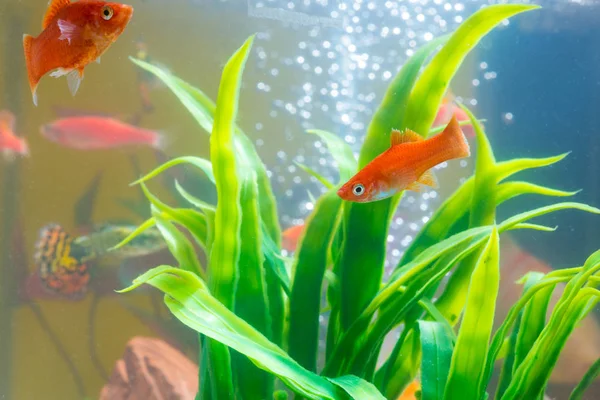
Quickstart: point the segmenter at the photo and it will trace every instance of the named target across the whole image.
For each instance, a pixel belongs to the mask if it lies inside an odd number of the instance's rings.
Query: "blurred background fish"
[[[29,148],[26,139],[15,135],[15,129],[16,119],[13,113],[3,109],[0,113],[0,150],[3,154],[5,159],[8,161],[12,161],[16,155],[29,156]]]
[[[459,123],[470,120],[465,111],[457,105],[456,98],[453,93],[449,90],[443,98],[433,123],[431,127],[436,127],[446,125],[451,119],[454,114]],[[470,124],[461,125],[461,129],[467,138],[471,138],[475,137],[474,127]]]
[[[143,145],[162,150],[165,145],[165,137],[157,131],[150,130],[131,125],[113,118],[96,116],[81,116],[64,118],[42,126],[39,131],[47,139],[63,146],[80,150],[90,150],[111,149],[134,145]]]
[[[40,231],[36,246],[34,257],[42,283],[49,292],[68,297],[78,297],[85,293],[89,284],[91,271],[89,267],[90,262],[102,257],[109,257],[120,260],[143,256],[157,252],[165,248],[165,244],[159,231],[155,228],[148,229],[119,249],[112,249],[135,230],[137,226],[123,225],[102,225],[95,229],[90,234],[75,237],[66,232],[60,225],[53,223],[43,227]]]

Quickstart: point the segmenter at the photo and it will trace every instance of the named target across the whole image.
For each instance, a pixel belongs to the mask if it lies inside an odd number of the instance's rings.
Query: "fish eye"
[[[113,9],[109,6],[104,6],[101,11],[103,19],[107,20],[107,21],[111,19],[114,13]]]
[[[357,196],[361,196],[364,194],[365,190],[363,185],[359,183],[359,184],[354,185],[352,190],[353,194]]]

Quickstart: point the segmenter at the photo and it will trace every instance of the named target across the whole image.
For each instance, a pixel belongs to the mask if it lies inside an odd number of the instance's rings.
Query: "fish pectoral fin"
[[[73,38],[74,39],[77,34],[77,26],[67,20],[59,19],[57,22],[57,24],[61,33],[59,40],[67,40],[70,45]]]
[[[423,188],[424,185],[423,185],[417,181],[415,181],[407,186],[404,190],[408,190],[416,192],[421,192]]]
[[[80,70],[74,69],[67,73],[67,80],[68,86],[72,95],[75,96],[83,79],[83,70]]]
[[[429,186],[433,188],[437,188],[439,187],[437,179],[435,175],[432,170],[428,170],[420,176],[417,180],[417,182],[423,185]]]
[[[58,78],[64,76],[68,74],[72,71],[72,69],[68,69],[58,68],[50,74],[51,77]]]
[[[403,132],[399,131],[400,130],[393,129],[391,133],[391,146],[407,143],[416,142],[424,140],[420,135],[409,129],[407,129]]]
[[[101,57],[99,57],[96,59],[96,63],[100,64],[101,62]]]

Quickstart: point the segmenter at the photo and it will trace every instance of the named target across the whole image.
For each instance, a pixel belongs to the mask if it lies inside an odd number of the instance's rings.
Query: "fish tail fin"
[[[156,131],[151,144],[153,148],[162,152],[164,152],[167,147],[171,144],[171,138],[163,131]]]
[[[37,92],[37,88],[39,80],[35,73],[32,58],[32,49],[34,38],[33,36],[24,33],[23,38],[23,42],[25,58],[27,71],[28,75],[28,79],[32,95],[34,105],[37,106],[38,105]]]
[[[54,293],[66,296],[76,296],[82,294],[87,288],[89,282],[90,276],[87,264],[81,262],[79,257],[74,256],[74,239],[70,234],[65,231],[63,227],[55,223],[51,223],[40,229],[38,238],[35,247],[34,260],[38,268],[38,272],[41,280],[47,290]]]
[[[440,135],[444,138],[444,146],[450,153],[450,159],[469,157],[471,153],[469,144],[465,135],[462,131],[455,115],[454,115],[444,130]]]

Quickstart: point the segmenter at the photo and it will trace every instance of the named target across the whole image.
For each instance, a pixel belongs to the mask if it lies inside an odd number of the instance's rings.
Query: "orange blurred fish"
[[[55,70],[50,76],[57,77],[66,75],[69,88],[73,96],[77,92],[84,75],[84,68],[93,61],[99,62],[101,56],[122,33],[133,15],[133,8],[128,5],[98,0],[81,0],[73,3],[69,0],[51,0],[42,23],[43,32],[36,38],[26,33],[23,37],[24,50],[29,82],[34,104],[37,106],[37,87],[41,78],[50,71]]]
[[[423,185],[437,188],[437,181],[431,169],[438,164],[453,159],[462,158],[470,156],[470,149],[467,141],[459,126],[457,119],[453,116],[443,132],[429,139],[424,139],[416,133],[408,129],[403,132],[392,130],[391,137],[391,147],[374,159],[339,189],[338,194],[344,200],[356,202],[370,202],[388,198],[404,190],[421,191]]]
[[[420,382],[416,379],[411,382],[397,399],[398,400],[417,400],[417,398],[416,394],[421,391],[421,387]]]
[[[455,116],[459,122],[470,121],[469,117],[465,111],[457,105],[454,96],[450,91],[444,97],[439,108],[434,121],[431,127],[437,127],[446,124],[451,120],[452,116]],[[469,139],[475,137],[475,132],[473,127],[471,124],[461,125],[462,130]]]
[[[50,124],[43,125],[40,130],[44,137],[63,146],[81,150],[92,150],[116,148],[131,145],[145,145],[161,150],[164,145],[164,137],[160,133],[130,125],[115,119],[95,116],[83,116],[60,119]]]
[[[0,149],[4,155],[5,158],[9,161],[13,159],[15,154],[27,156],[29,155],[29,149],[26,140],[15,135],[14,131],[15,127],[15,116],[10,111],[2,110],[0,113]]]
[[[293,226],[285,230],[282,234],[282,247],[286,250],[293,253],[296,249],[300,238],[304,231],[305,224]]]

